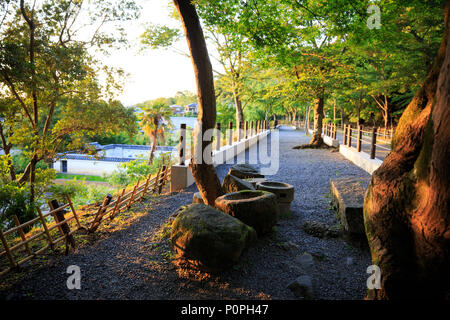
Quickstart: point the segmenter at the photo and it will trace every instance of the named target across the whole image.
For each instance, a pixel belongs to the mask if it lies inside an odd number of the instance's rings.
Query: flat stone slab
[[[363,217],[363,206],[365,193],[370,182],[370,178],[356,177],[348,177],[342,178],[330,179],[330,183],[332,198],[332,202],[337,211],[337,215],[341,225],[346,232],[354,234],[364,234],[365,232]]]

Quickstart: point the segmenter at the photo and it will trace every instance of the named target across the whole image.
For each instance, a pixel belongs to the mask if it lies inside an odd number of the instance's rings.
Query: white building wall
[[[67,159],[67,173],[72,174],[80,174],[101,176],[105,175],[109,175],[118,170],[122,162],[103,161],[85,160],[81,160]],[[58,160],[53,164],[53,168],[58,172],[62,172],[61,160]]]

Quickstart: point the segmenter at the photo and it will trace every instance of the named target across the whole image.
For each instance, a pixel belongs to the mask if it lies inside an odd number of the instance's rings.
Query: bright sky
[[[169,1],[159,0],[140,0],[136,2],[142,7],[141,16],[139,20],[128,22],[124,26],[128,33],[129,40],[132,45],[130,49],[111,52],[111,56],[105,60],[105,64],[117,67],[121,67],[129,76],[124,86],[124,92],[117,98],[126,106],[153,99],[160,97],[169,97],[174,95],[178,91],[188,90],[195,93],[196,91],[195,78],[191,61],[188,57],[175,52],[171,49],[147,50],[144,52],[139,53],[139,37],[144,31],[144,25],[147,21],[153,24],[162,24],[174,27],[178,27],[180,23],[169,17],[169,10],[168,5]],[[176,46],[177,49],[187,53],[188,48],[184,37]],[[215,60],[211,57],[211,61],[214,65]],[[209,45],[210,50],[214,50]]]

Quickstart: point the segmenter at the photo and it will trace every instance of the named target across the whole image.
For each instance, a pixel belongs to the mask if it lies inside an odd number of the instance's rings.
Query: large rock
[[[366,190],[370,181],[370,178],[349,177],[345,178],[330,179],[330,182],[333,205],[337,208],[337,215],[341,225],[346,232],[352,234],[357,234],[361,235],[365,234],[365,230],[363,218],[363,212],[364,198]]]
[[[238,192],[236,191],[247,190],[255,190],[255,189],[251,183],[238,178],[230,174],[228,174],[224,179],[222,185],[222,189],[223,189],[225,193]]]
[[[302,275],[295,279],[295,280],[288,284],[288,288],[292,291],[297,298],[308,300],[314,299],[314,295],[312,282],[311,278],[307,275]]]
[[[240,220],[246,224],[254,228],[259,236],[267,234],[271,232],[273,227],[276,223],[280,215],[276,196],[272,193],[260,190],[245,190],[237,192],[229,193],[217,198],[215,201],[215,207],[224,212]]]
[[[264,178],[264,175],[260,174],[258,170],[252,166],[248,164],[239,164],[232,166],[229,171],[229,174],[241,179],[252,178]]]
[[[237,219],[214,208],[203,204],[192,204],[181,210],[172,225],[171,238],[171,242],[178,257],[183,259],[200,269],[209,272],[218,272],[230,267],[236,263],[244,250],[250,243],[256,239],[256,234],[255,230]]]
[[[204,202],[201,196],[201,193],[199,192],[197,192],[193,194],[193,198],[192,203],[198,203],[203,204]]]

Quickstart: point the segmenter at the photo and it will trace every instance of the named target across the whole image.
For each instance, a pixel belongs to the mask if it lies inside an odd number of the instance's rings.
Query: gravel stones
[[[331,227],[326,224],[316,221],[307,221],[302,225],[302,229],[307,233],[315,237],[322,238],[336,238],[340,236],[340,232],[338,228],[336,227]]]

